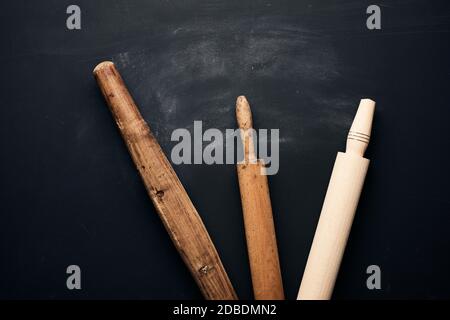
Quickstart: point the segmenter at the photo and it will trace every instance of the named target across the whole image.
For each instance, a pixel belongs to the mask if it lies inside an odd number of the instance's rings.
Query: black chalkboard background
[[[174,128],[192,128],[194,120],[203,120],[205,128],[235,128],[234,106],[237,95],[246,94],[253,108],[255,127],[280,129],[280,172],[269,179],[285,289],[288,300],[296,296],[337,151],[344,150],[346,136],[360,98],[370,97],[377,101],[373,138],[366,157],[372,161],[334,293],[335,299],[450,298],[450,227],[449,176],[450,5],[448,1],[269,1],[156,1],[150,0],[128,1],[16,1],[0,4],[1,25],[0,208],[0,298],[77,299],[196,299],[202,297],[160,222],[91,73],[94,66],[103,60],[113,60],[166,153],[176,144],[169,139]],[[235,166],[229,165],[182,165],[174,167],[206,224],[240,298],[252,299],[252,293]],[[72,3],[82,7],[82,29],[73,31],[66,29],[66,7]],[[82,269],[82,291],[66,289],[66,268],[73,263]],[[382,29],[373,31],[366,29],[367,5],[378,4],[382,11]],[[366,289],[366,267],[372,264],[381,266],[382,290]]]

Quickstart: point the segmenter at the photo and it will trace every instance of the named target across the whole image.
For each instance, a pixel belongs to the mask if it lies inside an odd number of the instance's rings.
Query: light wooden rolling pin
[[[94,70],[94,75],[109,106],[118,127],[144,183],[148,193],[164,225],[177,249],[201,290],[203,295],[206,299],[223,300],[221,299],[231,300],[237,298],[231,283],[225,271],[218,254],[200,217],[173,169],[140,113],[117,70],[112,62],[101,62]]]
[[[347,138],[346,153],[339,152],[337,156],[317,227],[298,295],[299,300],[327,300],[331,298],[335,283],[360,196],[369,164],[369,160],[363,157],[365,151],[369,142],[375,106],[375,102],[369,99],[362,99]]]
[[[245,97],[241,96],[237,98],[236,107],[236,113],[238,125],[241,130],[241,137],[244,149],[244,163],[238,164],[237,168],[243,213],[245,230],[252,280],[254,294],[255,300],[277,300],[284,299],[283,287],[278,254],[268,183],[266,175],[261,174],[265,169],[263,161],[256,158],[252,133],[252,117],[250,107]]]

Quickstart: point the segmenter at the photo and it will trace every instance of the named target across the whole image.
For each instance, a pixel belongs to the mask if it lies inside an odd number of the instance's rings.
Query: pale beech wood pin
[[[189,269],[205,298],[217,300],[221,299],[231,300],[237,297],[216,250],[200,217],[172,167],[139,111],[116,68],[112,62],[102,62],[94,70],[95,77],[108,104],[113,116],[152,201],[163,223],[180,255]]]
[[[249,104],[244,96],[237,97],[236,108],[236,115],[244,148],[244,162],[237,165],[237,169],[243,212],[246,239],[249,258],[254,295],[256,300],[277,300],[284,299],[283,287],[278,254],[267,176],[262,174],[265,169],[264,164],[262,160],[257,160],[255,155],[251,112]]]
[[[369,160],[363,157],[365,151],[369,142],[375,106],[375,102],[369,99],[362,99],[347,138],[346,153],[339,152],[336,159],[319,220],[298,294],[298,300],[327,300],[331,298],[337,276],[360,196],[369,164]]]

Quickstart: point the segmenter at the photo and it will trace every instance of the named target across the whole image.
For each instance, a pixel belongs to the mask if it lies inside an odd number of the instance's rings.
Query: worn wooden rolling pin
[[[283,287],[278,254],[267,176],[263,174],[265,167],[263,161],[257,159],[255,152],[254,145],[251,110],[247,100],[244,96],[237,97],[236,108],[236,115],[238,124],[240,129],[241,137],[244,149],[244,162],[237,165],[237,170],[243,211],[245,231],[251,272],[254,295],[256,300],[277,300],[284,299]]]
[[[222,264],[218,254],[199,215],[160,146],[144,120],[113,63],[106,61],[96,66],[93,73],[107,102],[118,127],[144,183],[148,193],[164,225],[177,249],[198,285],[205,299],[226,300],[238,299]]]

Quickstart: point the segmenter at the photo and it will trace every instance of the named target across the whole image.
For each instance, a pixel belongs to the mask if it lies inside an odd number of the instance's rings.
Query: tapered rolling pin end
[[[360,156],[364,156],[364,153],[367,148],[370,138],[375,107],[375,101],[368,99],[362,99],[359,106],[351,127],[347,138],[347,142],[346,153],[354,153]]]
[[[110,61],[105,61],[100,63],[94,68],[93,73],[95,75],[97,75],[100,71],[110,67],[114,66],[114,63]]]
[[[327,300],[331,298],[354,217],[363,186],[369,163],[363,156],[369,142],[375,106],[375,102],[369,99],[362,99],[351,127],[347,140],[347,148],[345,153],[339,152],[335,162],[320,216],[298,294],[298,300]]]
[[[240,129],[249,129],[253,127],[252,122],[252,115],[250,107],[248,102],[245,96],[239,96],[236,101],[236,115],[238,124]]]
[[[256,300],[277,300],[284,299],[284,295],[273,219],[267,177],[263,173],[265,169],[263,161],[257,159],[255,148],[255,143],[257,143],[256,134],[253,129],[251,108],[245,96],[239,96],[236,101],[236,116],[242,141],[244,156],[244,161],[239,163],[237,169],[243,212],[246,237],[254,295]]]

